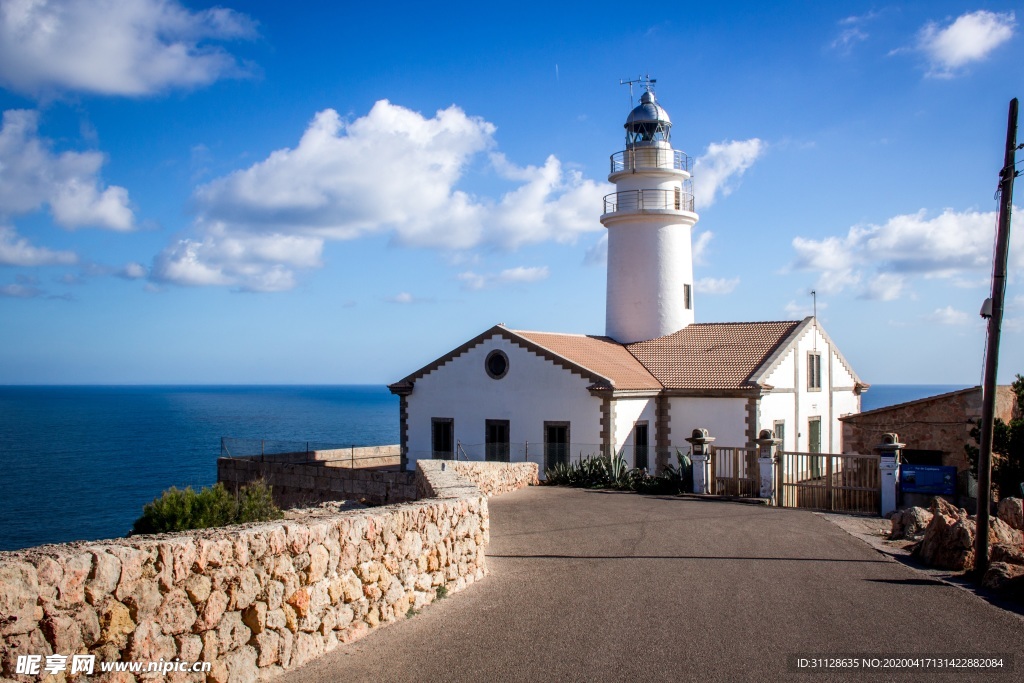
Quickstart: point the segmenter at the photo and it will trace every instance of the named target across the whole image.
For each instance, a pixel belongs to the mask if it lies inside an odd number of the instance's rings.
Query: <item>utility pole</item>
[[[1018,100],[1014,98],[1010,101],[1004,163],[999,175],[999,190],[1000,200],[991,292],[991,316],[988,321],[987,341],[984,374],[981,437],[978,470],[978,498],[975,564],[976,577],[980,581],[988,567],[991,494],[991,462],[1000,336],[1005,294],[1014,177],[1018,174],[1015,168],[1015,153],[1018,148],[1016,140],[1018,112]]]

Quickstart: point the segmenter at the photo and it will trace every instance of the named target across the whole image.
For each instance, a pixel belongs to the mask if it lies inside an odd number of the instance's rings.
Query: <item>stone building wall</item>
[[[53,545],[0,554],[0,673],[9,680],[28,681],[38,677],[15,674],[17,655],[94,654],[98,662],[171,660],[212,662],[209,675],[173,672],[165,678],[172,681],[263,681],[345,643],[361,638],[374,628],[404,618],[446,592],[458,591],[485,575],[489,522],[486,497],[477,486],[440,462],[422,462],[414,486],[434,496],[421,501],[339,513],[312,509],[296,520],[87,543]],[[511,483],[503,464],[473,463],[468,468],[480,479]],[[132,675],[108,674],[87,680],[135,681]]]
[[[218,458],[217,481],[232,489],[258,479],[263,479],[272,486],[275,503],[284,508],[312,506],[327,501],[363,499],[373,504],[387,504],[416,500],[415,472],[337,467],[331,467],[322,462],[311,461],[291,462],[256,457],[252,458]]]
[[[908,449],[942,451],[942,465],[955,466],[962,471],[969,468],[964,449],[965,444],[975,444],[969,433],[976,421],[980,419],[982,404],[980,387],[975,387],[840,418],[843,425],[842,452],[871,453],[881,441],[882,435],[888,432],[897,432]],[[1013,417],[1015,398],[1010,386],[999,386],[996,397],[996,416],[1007,422]]]

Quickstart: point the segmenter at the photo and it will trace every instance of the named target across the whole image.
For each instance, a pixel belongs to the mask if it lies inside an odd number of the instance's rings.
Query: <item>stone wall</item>
[[[306,507],[329,501],[362,499],[375,504],[386,504],[416,500],[415,472],[366,469],[344,467],[330,467],[326,463],[313,461],[289,462],[278,459],[261,459],[257,458],[218,458],[217,481],[231,489],[262,478],[272,486],[274,502],[282,508]]]
[[[451,463],[454,467],[455,472],[472,482],[488,497],[505,493],[529,486],[538,485],[538,467],[536,463],[523,462],[515,463],[481,462],[471,462],[457,461]]]
[[[14,673],[18,654],[95,654],[98,662],[171,660],[213,662],[210,681],[249,681],[272,678],[344,643],[358,639],[376,627],[405,618],[445,592],[458,591],[486,574],[485,552],[489,523],[486,498],[479,488],[442,462],[422,462],[413,486],[435,497],[417,502],[339,513],[312,509],[296,520],[99,542],[56,545],[0,553],[0,670],[5,678],[29,681],[35,678]],[[501,464],[475,463],[462,469],[502,490],[526,481]],[[173,672],[168,680],[200,681],[204,675]],[[114,679],[96,675],[95,680],[133,681],[132,675]]]
[[[328,466],[347,468],[351,467],[362,468],[399,467],[401,463],[401,449],[399,445],[389,445],[385,446],[359,447],[311,451],[313,460],[322,461]]]
[[[974,422],[981,418],[981,390],[977,388],[959,391],[848,416],[841,418],[843,429],[843,452],[872,453],[885,432],[897,432],[908,449],[942,451],[942,465],[956,466],[961,471],[969,469],[963,445],[975,443],[969,434]],[[1008,422],[1013,416],[1015,398],[1009,386],[999,386],[996,398],[996,416]]]

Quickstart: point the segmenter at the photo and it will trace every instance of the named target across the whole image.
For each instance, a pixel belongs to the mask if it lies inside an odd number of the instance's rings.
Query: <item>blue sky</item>
[[[630,93],[618,80],[649,73],[674,122],[673,145],[694,157],[698,222],[695,232],[698,321],[779,320],[806,316],[816,288],[820,320],[868,383],[977,383],[981,376],[985,327],[976,313],[987,294],[1008,101],[1024,92],[1024,45],[1016,3],[674,3],[648,6],[596,3],[407,5],[250,2],[227,5],[153,0],[117,1],[0,0],[0,383],[376,383],[394,381],[497,322],[524,329],[603,334],[605,280],[600,199],[607,191],[608,156],[621,149]],[[1000,379],[1024,371],[1024,240],[1016,227]]]

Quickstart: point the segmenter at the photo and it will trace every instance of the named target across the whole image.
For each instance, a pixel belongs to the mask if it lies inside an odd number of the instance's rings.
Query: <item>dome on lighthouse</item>
[[[665,109],[658,104],[652,91],[646,90],[641,97],[640,104],[633,109],[628,116],[625,125],[628,144],[666,142],[670,141],[670,131],[672,124],[668,114]]]

